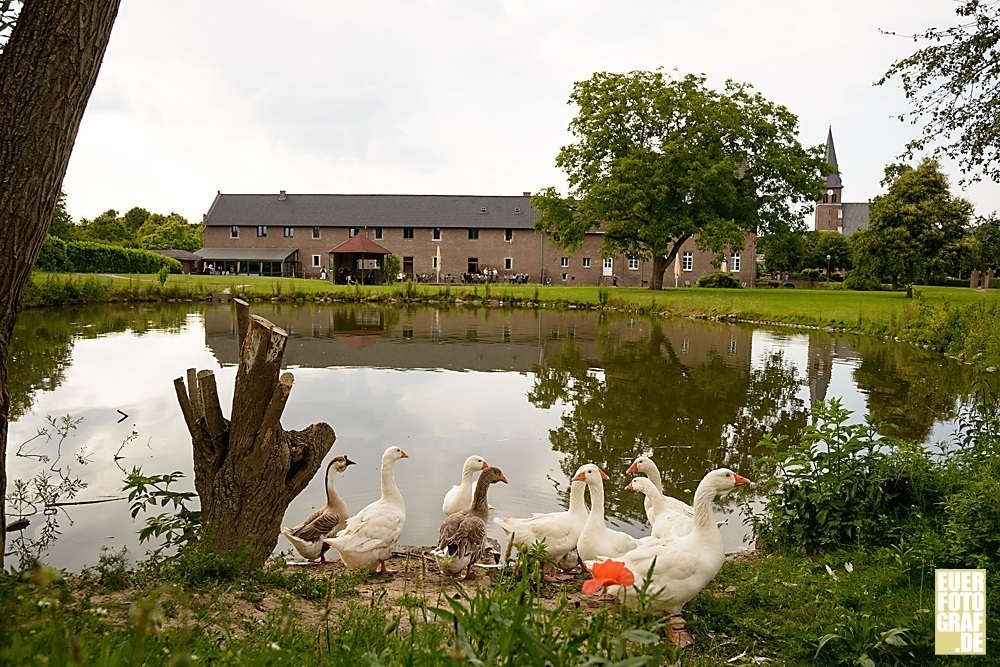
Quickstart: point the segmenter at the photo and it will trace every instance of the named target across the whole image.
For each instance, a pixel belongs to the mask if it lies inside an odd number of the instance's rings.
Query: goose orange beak
[[[409,458],[408,454],[405,451],[401,450],[401,458]]]
[[[499,481],[503,482],[504,483],[509,483],[507,479],[504,474],[501,473],[501,475]]]
[[[484,470],[489,467],[488,463],[484,461],[483,460],[482,469]]]
[[[585,473],[581,472],[580,472],[572,478],[572,481],[586,481]]]
[[[751,484],[750,480],[738,474],[734,473],[735,477],[735,481],[734,486],[738,486]]]
[[[611,478],[608,475],[604,473],[604,471],[599,468],[598,469],[602,480],[607,480]]]
[[[638,471],[637,464],[633,462],[627,470],[627,474],[631,474],[634,475],[638,473]]]
[[[625,487],[625,490],[634,490],[634,488],[631,482]]]

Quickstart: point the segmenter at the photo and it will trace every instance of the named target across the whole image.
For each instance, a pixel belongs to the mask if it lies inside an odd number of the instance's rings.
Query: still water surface
[[[398,444],[412,457],[396,464],[396,481],[407,503],[408,517],[401,544],[434,544],[444,495],[458,480],[463,459],[475,453],[503,469],[511,484],[492,487],[490,500],[499,515],[518,516],[563,509],[568,501],[568,479],[584,462],[595,462],[609,474],[606,511],[613,524],[636,535],[645,534],[641,497],[625,490],[625,469],[638,453],[650,454],[663,470],[668,492],[689,502],[697,482],[706,471],[724,464],[753,479],[759,439],[767,433],[797,436],[808,422],[811,404],[838,396],[859,420],[867,412],[899,426],[897,435],[929,444],[950,436],[958,409],[968,400],[969,377],[962,366],[912,347],[860,338],[706,322],[569,311],[253,304],[251,311],[275,322],[291,334],[284,361],[296,380],[281,423],[294,430],[324,420],[337,431],[334,453],[345,453],[358,463],[337,479],[338,489],[353,512],[378,497],[378,462],[385,447]],[[237,358],[233,314],[228,305],[166,304],[27,311],[20,316],[12,350],[12,419],[8,449],[8,478],[28,480],[43,474],[85,482],[72,501],[120,497],[124,471],[139,466],[147,474],[184,471],[183,490],[193,489],[190,442],[171,383],[189,367],[215,370],[225,413],[231,401]],[[140,557],[148,547],[139,544],[126,501],[64,506],[34,515],[14,546],[24,548],[48,531],[59,537],[38,548],[49,563],[75,571],[97,563],[102,545]],[[321,473],[289,508],[284,525],[294,525],[325,500]],[[34,435],[63,414],[81,420],[64,442]],[[735,508],[724,533],[728,550],[741,549],[747,531]]]

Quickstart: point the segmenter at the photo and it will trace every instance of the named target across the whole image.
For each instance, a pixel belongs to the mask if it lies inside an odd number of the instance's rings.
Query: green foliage
[[[764,256],[764,270],[769,273],[785,273],[797,271],[802,267],[804,248],[805,234],[798,229],[784,229],[778,228],[758,237],[758,249]]]
[[[98,564],[92,568],[85,568],[82,574],[96,577],[101,586],[110,590],[123,590],[129,586],[132,579],[131,564],[126,547],[122,547],[121,551],[115,551],[106,546],[101,548],[101,553]]]
[[[877,291],[882,289],[882,283],[874,277],[867,273],[861,269],[854,269],[847,274],[843,284],[845,289],[857,291]]]
[[[800,275],[802,279],[811,282],[809,283],[814,283],[819,279],[821,275],[821,271],[819,269],[811,268],[806,268],[801,271]]]
[[[197,496],[195,492],[170,490],[170,485],[184,477],[184,473],[177,471],[167,474],[147,476],[143,474],[140,468],[133,468],[125,480],[123,490],[128,492],[131,516],[134,520],[139,513],[146,513],[158,507],[164,508],[169,505],[173,512],[146,517],[144,526],[139,532],[140,542],[145,542],[153,538],[162,538],[162,541],[151,554],[151,559],[157,560],[163,557],[163,552],[184,546],[198,539],[201,523],[201,511],[191,510],[187,504]]]
[[[385,257],[382,276],[384,284],[390,285],[395,283],[398,275],[401,271],[401,262],[399,257],[393,254],[390,254]]]
[[[144,250],[135,249],[84,241],[74,241],[66,244],[66,252],[69,263],[73,266],[73,270],[84,273],[157,273],[163,266],[173,273],[179,273],[181,269],[180,262],[172,258]]]
[[[157,276],[161,287],[164,286],[167,280],[170,273],[169,268],[165,266],[160,269]]]
[[[659,71],[622,74],[602,72],[576,84],[569,100],[579,108],[569,128],[577,141],[561,149],[555,163],[568,175],[570,190],[567,197],[548,187],[532,197],[532,204],[541,214],[535,229],[550,231],[555,242],[570,250],[579,246],[589,230],[599,227],[604,233],[603,252],[654,260],[650,288],[661,289],[664,271],[686,239],[696,237],[700,247],[718,252],[743,246],[744,234],[761,232],[795,218],[817,198],[823,164],[819,147],[806,151],[797,141],[797,118],[785,108],[769,101],[747,85],[728,81],[721,92],[707,88],[705,76],[688,75],[677,79]]]
[[[825,231],[810,231],[804,236],[802,254],[802,266],[815,269],[825,273],[829,269],[833,271],[852,268],[852,253],[850,244],[847,238],[839,232]],[[827,256],[831,257],[829,262]]]
[[[705,275],[699,278],[697,284],[698,287],[714,288],[741,288],[742,285],[738,277],[730,273],[720,271]]]
[[[870,208],[870,226],[855,243],[855,264],[879,277],[902,275],[911,286],[914,282],[916,272],[923,271],[926,284],[933,273],[942,272],[956,244],[960,242],[970,221],[973,208],[971,202],[951,195],[947,178],[941,171],[937,162],[925,158],[916,168],[906,165],[890,165],[886,167],[884,184],[888,185],[888,192],[874,199]]]
[[[898,506],[897,491],[890,486],[891,472],[886,463],[889,442],[878,433],[885,426],[870,420],[860,424],[848,424],[850,413],[835,399],[814,408],[815,424],[805,427],[800,444],[785,449],[786,439],[766,436],[762,444],[776,452],[759,460],[766,465],[774,466],[778,486],[767,496],[764,515],[755,515],[753,519],[758,544],[815,552],[834,546],[855,543],[863,539],[892,539],[885,525],[894,506]]]
[[[192,252],[202,248],[202,232],[200,226],[189,224],[185,218],[175,213],[165,216],[158,214],[150,214],[143,209],[132,209],[122,220],[126,228],[142,219],[142,213],[147,214],[141,225],[133,232],[136,240],[141,247],[147,249],[176,249]]]
[[[851,615],[845,614],[840,625],[834,633],[829,633],[820,638],[814,659],[818,659],[821,654],[833,664],[863,667],[876,667],[876,658],[882,663],[882,657],[891,658],[901,656],[907,651],[908,643],[906,639],[909,628],[896,627],[881,631],[881,624],[871,618],[871,614]]]
[[[56,236],[48,235],[45,240],[35,264],[35,267],[49,271],[71,271],[74,269],[68,259],[66,242]]]
[[[921,127],[918,136],[907,144],[906,157],[932,149],[935,156],[944,156],[958,160],[967,182],[978,180],[983,176],[1000,181],[1000,129],[996,122],[1000,73],[993,65],[1000,40],[1000,4],[980,0],[958,0],[955,10],[958,20],[957,25],[945,28],[930,28],[909,38],[926,44],[913,54],[894,63],[878,83],[882,85],[897,77],[913,107],[912,111],[900,115],[899,119]]]

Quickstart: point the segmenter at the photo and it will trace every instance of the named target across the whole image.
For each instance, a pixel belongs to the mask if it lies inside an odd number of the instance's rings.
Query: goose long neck
[[[598,522],[604,525],[604,506],[605,498],[603,484],[599,482],[595,484],[588,482],[587,486],[591,496],[591,508],[589,521]]]
[[[697,487],[693,500],[694,520],[695,529],[702,529],[716,527],[712,504],[717,494],[715,490],[709,488],[703,483]]]
[[[647,477],[652,481],[657,490],[663,493],[662,477],[658,468],[654,465],[647,473]]]
[[[462,486],[472,486],[473,477],[476,471],[475,469],[468,467],[464,467],[462,472],[462,476],[461,481]]]
[[[572,514],[586,514],[587,509],[584,503],[584,496],[587,488],[586,484],[577,482],[571,484],[571,489],[569,503],[569,512]]]
[[[485,480],[481,475],[476,486],[471,508],[472,513],[483,518],[488,517],[488,506],[487,497],[490,483],[486,478]]]
[[[394,461],[390,460],[383,460],[381,470],[381,483],[382,497],[385,499],[395,499],[401,501],[402,497],[394,481]]]
[[[326,478],[326,487],[327,505],[330,506],[334,505],[339,498],[335,488],[335,482],[336,472],[332,465],[327,467]]]

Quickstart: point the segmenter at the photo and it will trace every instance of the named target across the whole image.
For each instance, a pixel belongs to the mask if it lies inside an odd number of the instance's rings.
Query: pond
[[[760,439],[767,433],[795,436],[809,423],[812,404],[838,396],[860,421],[866,412],[898,426],[897,436],[929,444],[950,437],[958,411],[969,399],[969,375],[965,367],[914,347],[863,338],[682,319],[674,320],[587,311],[255,303],[250,310],[278,324],[291,334],[284,361],[296,380],[281,423],[294,430],[324,420],[337,431],[335,449],[358,463],[337,479],[337,488],[353,511],[378,498],[378,465],[385,447],[398,444],[412,457],[396,464],[396,478],[409,512],[401,544],[430,545],[436,541],[443,495],[459,480],[462,461],[472,453],[503,469],[511,484],[490,490],[496,516],[520,516],[563,509],[568,501],[568,479],[584,462],[594,462],[607,472],[607,515],[613,524],[637,536],[645,530],[641,497],[625,490],[627,465],[640,453],[650,454],[663,470],[667,492],[690,502],[693,489],[708,470],[725,464],[753,480]],[[8,521],[35,510],[27,530],[10,534],[7,549],[19,556],[36,552],[52,565],[75,571],[97,563],[102,548],[128,549],[133,560],[145,554],[126,501],[119,499],[125,473],[137,466],[147,475],[184,471],[178,490],[193,490],[191,445],[172,385],[189,367],[216,372],[223,409],[229,415],[237,358],[234,315],[230,305],[189,303],[30,310],[20,314],[11,353],[12,412],[8,450],[8,479],[28,482],[28,496],[36,480],[64,487],[58,498],[59,506],[8,501]],[[284,525],[294,525],[324,501],[322,473],[290,505]],[[739,550],[749,535],[735,505],[720,510],[727,550]],[[500,539],[503,532],[493,525],[489,534]]]

